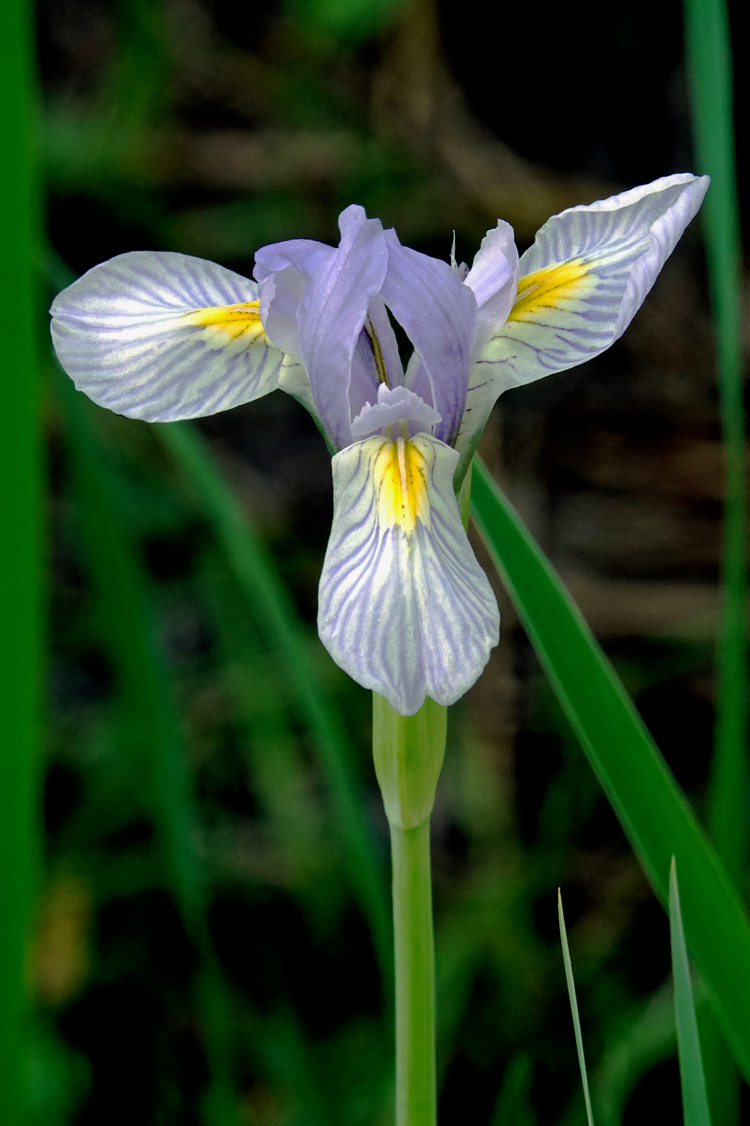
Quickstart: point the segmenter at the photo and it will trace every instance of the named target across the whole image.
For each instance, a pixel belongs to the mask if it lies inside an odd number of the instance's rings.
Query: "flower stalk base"
[[[405,831],[391,824],[396,998],[396,1126],[436,1126],[435,1015],[434,960],[430,851],[430,817],[416,827]]]
[[[435,1018],[434,954],[430,854],[430,817],[445,748],[447,709],[428,698],[416,715],[404,717],[394,711],[384,698],[373,694],[373,748],[376,771],[390,825],[392,857],[396,1003],[396,1126],[436,1126]]]

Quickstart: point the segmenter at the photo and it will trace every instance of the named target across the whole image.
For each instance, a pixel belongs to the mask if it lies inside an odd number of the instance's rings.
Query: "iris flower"
[[[52,335],[59,360],[79,388],[99,404],[121,414],[154,422],[196,418],[231,408],[281,388],[305,405],[326,437],[332,456],[334,516],[320,583],[318,626],[321,638],[336,662],[361,684],[383,695],[403,716],[417,712],[427,695],[447,706],[474,684],[499,637],[499,615],[495,598],[468,542],[456,499],[490,410],[501,392],[582,363],[607,349],[627,328],[706,193],[708,179],[680,173],[550,218],[519,261],[511,227],[503,221],[487,233],[470,269],[417,253],[355,204],[340,214],[338,248],[303,239],[277,243],[257,251],[254,282],[211,262],[173,252],[130,252],[96,266],[58,296],[52,306]],[[414,349],[404,369],[392,321],[400,325]]]

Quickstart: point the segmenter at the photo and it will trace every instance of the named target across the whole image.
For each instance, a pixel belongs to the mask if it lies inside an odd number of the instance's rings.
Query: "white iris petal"
[[[467,465],[495,400],[502,392],[577,365],[602,353],[623,333],[637,311],[684,230],[698,210],[708,186],[708,178],[679,173],[590,205],[571,208],[548,220],[538,232],[534,244],[520,259],[517,295],[507,319],[472,362],[465,409],[456,446],[462,453],[462,470]]]
[[[320,585],[318,626],[321,638],[336,662],[361,684],[383,695],[400,714],[414,714],[428,695],[442,705],[453,703],[477,680],[499,635],[499,614],[493,592],[474,555],[461,522],[453,486],[458,453],[430,435],[419,434],[409,440],[392,441],[382,436],[368,438],[339,452],[333,459],[334,519]]]
[[[93,268],[61,293],[52,304],[52,335],[58,358],[79,389],[102,406],[131,417],[164,422],[210,415],[265,395],[276,388],[283,354],[270,342],[261,324],[256,283],[218,265],[179,253],[131,251]]]

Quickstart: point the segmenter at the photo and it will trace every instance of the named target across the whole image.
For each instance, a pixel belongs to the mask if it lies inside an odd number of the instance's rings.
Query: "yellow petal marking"
[[[184,321],[194,326],[208,329],[213,333],[221,334],[225,344],[238,342],[248,348],[264,334],[259,312],[259,300],[250,302],[233,304],[225,306],[211,307],[195,310],[184,315]]]
[[[552,264],[520,278],[516,298],[508,319],[510,321],[536,321],[545,310],[564,308],[567,301],[579,299],[589,293],[596,285],[596,277],[590,273],[591,264],[579,259],[573,259],[563,263]]]
[[[429,525],[429,506],[427,476],[428,467],[425,453],[410,439],[399,438],[395,441],[386,438],[373,458],[372,469],[378,508],[378,516],[381,527],[400,526],[405,533],[412,533],[419,519],[424,525]]]

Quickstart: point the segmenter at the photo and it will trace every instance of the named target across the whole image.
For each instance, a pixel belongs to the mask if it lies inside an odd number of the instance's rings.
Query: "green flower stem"
[[[436,1118],[435,1019],[434,957],[430,855],[430,820],[428,816],[418,827],[405,830],[391,824],[396,996],[396,1126],[434,1126]]]
[[[447,709],[428,699],[416,715],[407,718],[395,712],[384,698],[373,694],[373,748],[376,771],[390,825],[392,854],[396,1003],[396,1126],[436,1126],[435,1014],[435,987],[429,828],[437,782],[444,757],[447,716]]]

